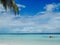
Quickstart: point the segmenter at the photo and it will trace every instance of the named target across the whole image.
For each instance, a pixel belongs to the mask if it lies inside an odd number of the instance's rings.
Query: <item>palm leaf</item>
[[[14,11],[15,15],[18,14],[19,14],[19,10],[15,2],[13,1],[15,0],[0,0],[1,3],[6,10],[8,9],[6,8],[8,8]]]

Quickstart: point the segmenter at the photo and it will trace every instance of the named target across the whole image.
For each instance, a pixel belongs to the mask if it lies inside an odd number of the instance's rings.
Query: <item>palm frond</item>
[[[1,3],[6,10],[8,9],[6,8],[8,8],[14,11],[15,15],[18,14],[19,14],[19,10],[15,2],[13,1],[15,0],[0,0]]]
[[[6,10],[7,8],[7,1],[5,0],[0,0],[1,3]]]

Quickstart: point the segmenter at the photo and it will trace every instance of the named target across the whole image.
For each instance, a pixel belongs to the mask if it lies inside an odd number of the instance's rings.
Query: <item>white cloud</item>
[[[31,32],[29,33],[36,32],[60,32],[60,12],[53,12],[53,9],[58,8],[58,5],[60,4],[50,4],[46,5],[46,6],[45,10],[46,9],[45,13],[44,10],[41,15],[41,12],[39,12],[34,16],[15,16],[11,14],[6,12],[2,13],[0,13],[0,32],[2,33],[3,32],[7,32],[7,33],[11,32],[15,33],[19,32],[17,33],[21,32],[19,33],[24,32],[28,33]],[[0,8],[1,10],[2,8],[3,7]],[[19,6],[20,6],[20,5],[19,4]]]
[[[26,8],[26,6],[24,5],[18,4],[16,5],[20,8],[18,9],[21,10],[21,8]]]
[[[56,4],[55,3],[51,4],[48,4],[43,8],[46,9],[47,12],[57,11],[60,10],[60,3]]]
[[[0,5],[0,12],[5,11],[5,10],[1,4]]]
[[[45,5],[47,6],[45,7],[47,11],[52,11],[56,6],[56,4],[47,4],[49,5]]]
[[[26,6],[25,5],[17,4],[18,8],[19,7],[25,8]]]

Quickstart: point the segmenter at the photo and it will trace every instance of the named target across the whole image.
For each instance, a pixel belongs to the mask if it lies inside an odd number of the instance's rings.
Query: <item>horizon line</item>
[[[48,34],[46,35],[53,34],[51,35],[57,34],[55,35],[60,35],[60,33],[0,33],[0,35],[31,35],[29,34],[36,35],[43,35]]]

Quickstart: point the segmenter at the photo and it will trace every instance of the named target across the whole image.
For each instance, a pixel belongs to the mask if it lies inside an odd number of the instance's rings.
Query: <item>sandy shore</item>
[[[51,41],[27,41],[29,42],[25,41],[20,41],[18,42],[12,42],[0,43],[0,45],[60,45],[60,43],[59,42]]]
[[[0,45],[7,45],[9,44],[0,43]]]

